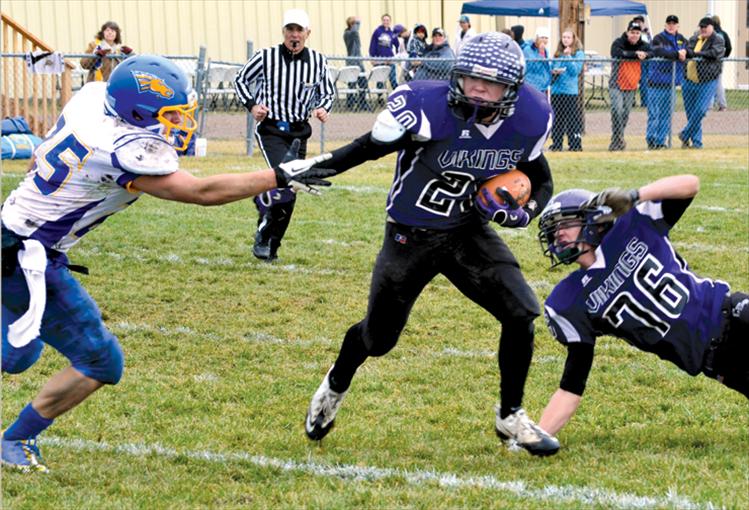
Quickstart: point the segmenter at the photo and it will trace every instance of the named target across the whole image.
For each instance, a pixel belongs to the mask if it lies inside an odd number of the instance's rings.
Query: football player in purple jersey
[[[598,194],[578,189],[564,191],[553,197],[541,215],[539,239],[553,265],[576,263],[581,267],[557,284],[545,303],[545,318],[552,335],[567,348],[568,354],[559,388],[550,399],[538,425],[555,435],[571,418],[579,406],[593,360],[596,337],[603,335],[618,336],[640,350],[653,353],[673,363],[692,376],[702,373],[749,397],[749,295],[732,291],[726,282],[696,276],[676,252],[668,237],[669,231],[681,217],[699,190],[699,178],[693,175],[679,175],[663,178],[634,190],[608,189]]]
[[[105,327],[98,306],[69,271],[83,269],[69,264],[66,252],[88,232],[135,201],[144,193],[167,200],[204,205],[224,204],[252,196],[272,188],[298,184],[306,191],[310,184],[325,184],[320,170],[309,171],[313,160],[293,160],[299,146],[297,140],[285,161],[271,169],[198,178],[180,169],[174,142],[178,141],[183,151],[197,127],[193,114],[197,105],[195,93],[183,72],[166,58],[142,54],[122,62],[112,73],[107,82],[92,82],[83,87],[64,108],[56,124],[35,153],[30,171],[2,206],[2,373],[22,374],[38,360],[46,343],[69,359],[70,364],[51,378],[2,435],[1,465],[25,472],[47,472],[35,440],[56,418],[79,404],[102,386],[117,384],[123,374],[124,358],[118,339]]]
[[[506,228],[525,228],[553,194],[551,172],[542,151],[552,123],[550,108],[544,96],[523,84],[525,62],[520,49],[510,37],[499,33],[483,33],[468,41],[451,70],[451,81],[412,81],[397,88],[388,98],[387,109],[378,116],[372,131],[334,152],[326,167],[340,172],[395,151],[399,152],[393,182],[387,199],[385,237],[373,271],[367,316],[347,330],[337,359],[312,398],[305,421],[306,434],[313,440],[321,440],[329,431],[357,368],[370,356],[383,356],[395,346],[419,294],[434,277],[441,273],[465,295],[495,317],[501,324],[498,355],[500,404],[496,410],[495,429],[499,436],[539,456],[556,453],[559,442],[533,423],[522,408],[523,391],[533,352],[534,320],[541,312],[533,291],[523,277],[517,260],[489,222],[494,221]],[[524,208],[488,195],[487,205],[476,200],[477,190],[485,180],[516,167],[528,175],[532,184],[532,198]]]

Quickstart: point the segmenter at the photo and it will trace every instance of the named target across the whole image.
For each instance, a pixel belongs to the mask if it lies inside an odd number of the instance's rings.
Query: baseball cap
[[[644,22],[645,20],[644,16],[640,15],[636,15],[638,16],[633,17],[633,21],[635,21]]]
[[[461,15],[458,20],[459,23],[462,22],[470,23],[470,18],[466,15]]]
[[[550,31],[548,27],[544,26],[540,26],[536,28],[535,34],[535,38],[543,37],[548,38],[550,37]]]
[[[304,10],[300,9],[289,9],[284,13],[283,22],[283,27],[293,24],[298,25],[305,29],[309,28],[309,18],[307,14]]]
[[[393,30],[394,34],[398,35],[405,30],[405,27],[401,24],[396,24],[393,28]]]
[[[678,16],[674,15],[668,15],[666,19],[666,23],[679,23],[679,19]]]
[[[712,18],[710,17],[703,17],[699,22],[699,26],[701,27],[705,27],[708,25],[713,25],[714,27],[714,22]]]
[[[638,31],[642,31],[642,25],[638,22],[633,20],[631,21],[630,21],[627,27],[627,31],[635,30]]]
[[[441,28],[439,27],[437,27],[433,29],[432,33],[432,37],[434,37],[436,35],[446,36],[446,35],[445,31]]]

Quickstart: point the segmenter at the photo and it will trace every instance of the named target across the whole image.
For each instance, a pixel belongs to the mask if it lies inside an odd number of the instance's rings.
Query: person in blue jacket
[[[687,53],[688,40],[678,32],[679,24],[679,18],[673,14],[667,16],[664,30],[655,36],[651,46],[655,57],[666,60],[658,60],[651,63],[648,69],[648,95],[647,108],[648,112],[646,138],[648,149],[657,150],[667,148],[666,139],[671,130],[673,103],[675,95],[675,87],[682,85]]]
[[[384,14],[381,18],[382,24],[374,30],[370,41],[369,54],[372,57],[386,57],[393,58],[398,51],[399,45],[397,36],[394,32],[391,27],[392,20],[389,14]],[[389,79],[392,88],[395,89],[397,86],[397,80],[395,64],[389,64],[391,68]]]
[[[561,151],[563,147],[564,136],[567,136],[570,151],[582,151],[582,111],[578,100],[579,84],[579,77],[583,70],[583,61],[585,57],[580,40],[572,29],[568,29],[563,32],[552,62],[551,104],[554,112],[554,122],[552,128],[552,144],[549,150],[556,151]]]
[[[551,84],[551,67],[548,61],[549,57],[549,52],[547,47],[549,43],[549,28],[544,26],[536,28],[535,39],[522,48],[524,56],[526,60],[526,69],[525,84],[529,85],[548,96],[549,88]]]

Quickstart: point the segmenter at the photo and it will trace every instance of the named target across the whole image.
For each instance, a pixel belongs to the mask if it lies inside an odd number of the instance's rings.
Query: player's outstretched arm
[[[298,139],[293,142],[282,163],[270,169],[255,172],[238,174],[223,174],[202,178],[196,178],[187,172],[179,171],[163,176],[142,176],[135,179],[132,184],[134,188],[160,198],[182,202],[204,205],[218,205],[228,203],[253,196],[273,188],[293,187],[298,190],[315,194],[319,193],[315,186],[330,186],[330,182],[321,178],[335,174],[334,170],[314,167],[330,159],[331,155],[327,153],[303,160],[296,159],[300,143]]]
[[[668,176],[645,185],[638,189],[640,201],[678,199],[687,199],[696,196],[699,191],[700,182],[698,177],[694,175],[687,174],[681,175]]]
[[[133,181],[133,187],[138,190],[162,199],[202,205],[218,205],[228,203],[253,196],[276,187],[276,176],[272,168],[249,173],[221,174],[202,178],[198,178],[185,171],[179,170],[166,176],[140,176]]]
[[[542,416],[538,424],[545,431],[552,435],[556,435],[571,418],[578,408],[582,398],[581,396],[559,388],[552,396],[543,412]]]

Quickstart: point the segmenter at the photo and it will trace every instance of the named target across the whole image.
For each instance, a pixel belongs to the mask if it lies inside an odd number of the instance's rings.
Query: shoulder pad
[[[174,147],[161,136],[143,130],[136,133],[129,133],[119,138],[115,143],[113,154],[122,170],[141,175],[166,175],[175,172],[179,167],[178,157]]]
[[[372,129],[371,135],[373,140],[380,143],[391,143],[401,138],[406,131],[406,129],[392,114],[389,110],[383,110],[377,117],[376,121]]]
[[[454,132],[454,120],[447,103],[449,83],[436,81],[415,81],[397,87],[388,98],[387,109],[399,124],[416,138],[423,141],[445,139]]]
[[[525,84],[519,89],[519,95],[514,114],[510,118],[517,131],[523,135],[529,137],[538,137],[542,136],[549,130],[551,119],[551,107],[549,103],[546,99],[546,96],[529,85]]]

